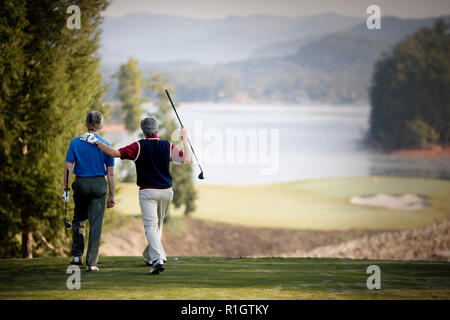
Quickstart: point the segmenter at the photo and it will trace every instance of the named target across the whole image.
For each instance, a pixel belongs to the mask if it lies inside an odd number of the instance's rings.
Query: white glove
[[[96,135],[92,133],[86,133],[80,137],[80,140],[87,142],[94,145],[98,145],[100,142],[100,140],[94,136]]]
[[[68,203],[70,198],[70,189],[65,189],[62,197],[63,201],[63,202]]]

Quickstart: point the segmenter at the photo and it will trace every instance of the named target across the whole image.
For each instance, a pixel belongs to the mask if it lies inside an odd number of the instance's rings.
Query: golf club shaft
[[[70,173],[69,168],[66,168],[65,177],[65,189],[66,191],[69,187],[69,175]],[[68,228],[67,213],[68,202],[66,202],[65,205],[65,209],[64,224],[66,229]]]
[[[177,112],[173,102],[168,91],[169,90],[165,90],[166,94],[167,95],[170,102],[172,106],[173,110],[174,110],[178,120],[181,126],[183,126],[183,125],[179,116]]]
[[[65,191],[68,187],[69,181],[68,183],[69,175],[69,170],[70,169],[66,168],[65,177]],[[67,218],[67,201],[65,204],[65,215],[64,220],[66,224]]]
[[[169,90],[165,90],[166,94],[167,95],[170,102],[179,122],[182,127],[183,125],[179,116],[172,100],[168,91]],[[191,143],[190,143],[189,139],[187,139],[193,154],[196,160],[201,171],[202,173],[203,171],[201,167],[197,157]]]

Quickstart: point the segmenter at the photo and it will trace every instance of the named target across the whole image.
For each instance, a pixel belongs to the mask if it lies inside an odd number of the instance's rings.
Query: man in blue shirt
[[[107,202],[107,207],[111,208],[115,205],[114,198],[115,187],[114,182],[114,158],[108,155],[97,148],[80,140],[80,137],[76,137],[71,142],[67,152],[64,177],[65,187],[63,195],[63,201],[68,203],[70,196],[70,190],[68,185],[70,180],[70,173],[74,165],[73,173],[77,176],[72,185],[74,202],[75,204],[73,222],[72,220],[73,240],[70,264],[83,265],[82,258],[85,245],[85,230],[86,220],[89,220],[90,229],[89,232],[89,240],[86,258],[87,271],[98,271],[97,263],[107,191],[106,174],[109,187],[109,196]],[[92,111],[87,115],[86,124],[89,133],[94,134],[99,140],[108,145],[110,144],[98,135],[98,131],[103,127],[103,115],[97,111]]]

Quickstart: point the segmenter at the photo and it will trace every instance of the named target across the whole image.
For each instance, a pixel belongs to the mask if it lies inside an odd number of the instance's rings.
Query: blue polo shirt
[[[114,158],[101,151],[98,147],[81,140],[80,137],[76,137],[71,142],[66,155],[66,162],[75,163],[73,172],[76,176],[87,177],[104,176],[108,173],[106,168],[114,166]],[[109,146],[109,143],[97,134],[94,134],[98,139]]]

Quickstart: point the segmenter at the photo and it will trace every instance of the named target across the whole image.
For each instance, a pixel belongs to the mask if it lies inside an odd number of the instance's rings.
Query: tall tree
[[[101,101],[106,89],[102,86],[98,55],[101,13],[109,5],[107,0],[47,1],[6,0],[0,8],[0,116],[0,200],[0,257],[21,255],[28,258],[41,253],[57,255],[66,252],[67,237],[63,225],[63,205],[60,194],[63,189],[62,172],[66,150],[70,139],[84,130],[84,122],[87,112],[94,109],[106,112],[107,107]],[[65,23],[70,16],[66,11],[68,6],[76,4],[81,10],[81,29],[71,29]]]
[[[450,41],[449,26],[440,18],[432,28],[426,27],[421,29],[396,45],[392,54],[387,55],[376,64],[370,91],[371,106],[370,129],[369,136],[371,140],[389,148],[422,147],[433,143],[450,144]]]
[[[179,126],[177,124],[174,120],[172,112],[172,108],[169,103],[164,89],[168,89],[169,93],[173,93],[174,89],[170,88],[168,79],[161,75],[153,73],[148,82],[148,88],[153,96],[155,96],[155,103],[157,106],[157,112],[154,114],[150,114],[157,118],[159,122],[160,138],[168,140],[172,140],[173,142],[172,135]],[[176,208],[183,206],[185,215],[188,215],[195,210],[195,201],[198,196],[194,187],[192,178],[193,174],[192,166],[180,165],[172,163],[170,169],[173,181],[174,194],[173,203]]]
[[[121,64],[119,71],[114,75],[118,80],[118,89],[116,95],[122,103],[122,109],[125,114],[124,118],[126,130],[135,131],[139,128],[139,123],[142,113],[141,104],[147,100],[142,98],[142,89],[145,81],[142,76],[142,72],[139,68],[137,60],[130,58],[126,64]]]

